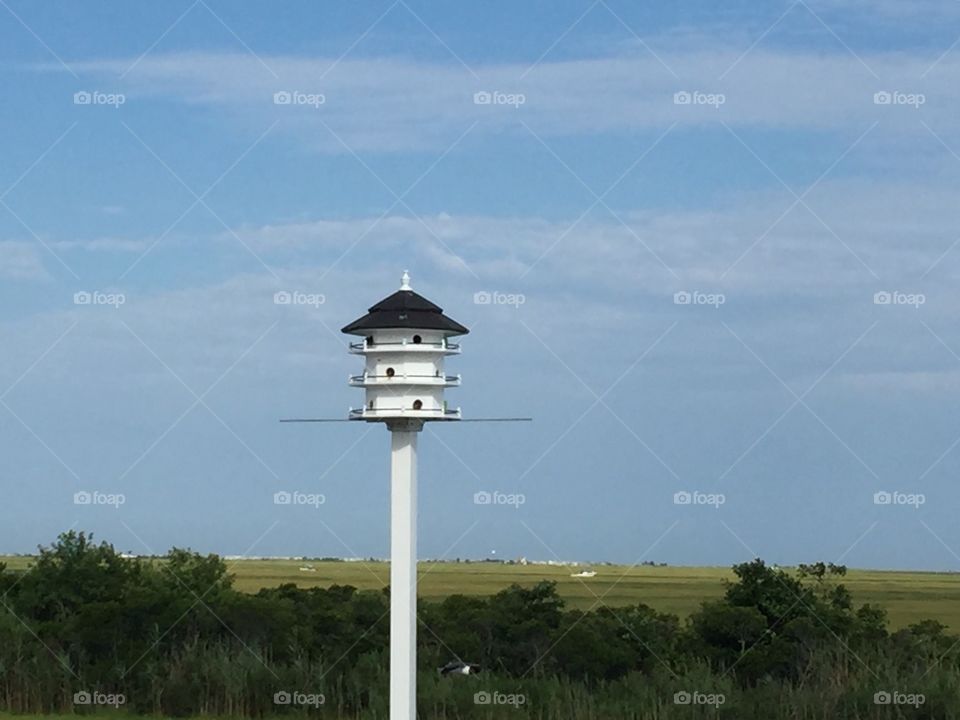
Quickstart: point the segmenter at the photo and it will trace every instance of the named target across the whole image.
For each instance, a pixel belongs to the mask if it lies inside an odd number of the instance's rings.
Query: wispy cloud
[[[45,268],[42,255],[42,248],[33,243],[16,241],[0,241],[0,277],[15,280],[47,280],[51,277]]]
[[[659,56],[676,74],[676,78],[648,53],[567,61],[543,62],[527,75],[523,64],[488,64],[475,67],[479,81],[458,65],[423,62],[400,58],[344,59],[327,76],[322,74],[334,62],[330,58],[272,57],[268,60],[280,80],[265,72],[257,59],[241,54],[183,53],[146,57],[122,83],[130,97],[161,99],[185,104],[218,107],[239,122],[266,116],[283,119],[282,126],[319,151],[344,152],[342,145],[323,129],[325,122],[357,150],[404,151],[445,147],[472,122],[478,122],[478,134],[520,131],[519,119],[548,136],[665,127],[674,122],[693,127],[715,124],[718,118],[732,125],[784,129],[828,130],[864,126],[880,118],[888,128],[916,131],[917,108],[877,105],[874,96],[879,92],[924,93],[923,117],[934,123],[955,117],[960,103],[952,89],[960,75],[960,57],[944,56],[933,74],[923,77],[940,52],[851,54],[838,47],[834,53],[767,50],[762,45],[745,55],[742,49],[702,48],[665,51]],[[82,77],[115,78],[128,64],[127,59],[70,63]],[[723,94],[723,104],[675,101],[675,93]],[[275,104],[275,92],[303,93],[303,103]],[[475,101],[475,93],[504,93],[502,103]],[[522,95],[522,103],[507,102],[510,95]],[[307,102],[309,96],[322,96],[322,101]]]
[[[282,264],[313,263],[319,266],[336,258],[353,239],[363,236],[358,253],[400,263],[411,253],[443,270],[446,257],[452,272],[466,275],[454,254],[476,270],[481,278],[520,282],[528,268],[542,257],[542,268],[535,268],[525,282],[563,287],[573,282],[599,292],[603,287],[662,292],[686,282],[708,283],[746,292],[845,293],[856,287],[868,288],[879,283],[854,257],[858,255],[885,280],[907,283],[948,281],[958,274],[960,256],[943,255],[954,243],[960,212],[950,201],[953,191],[943,187],[892,182],[876,183],[857,178],[823,182],[807,199],[816,214],[798,206],[774,225],[792,198],[784,192],[762,191],[727,197],[724,209],[626,212],[626,227],[604,212],[594,212],[579,222],[528,217],[499,217],[439,214],[416,219],[395,214],[375,223],[376,217],[314,221],[239,228],[235,231],[249,246]],[[729,276],[724,277],[727,268],[761,236],[765,236]],[[679,274],[680,282],[655,261],[647,246]],[[229,245],[232,239],[224,234],[222,242]],[[943,256],[931,274],[927,270]]]

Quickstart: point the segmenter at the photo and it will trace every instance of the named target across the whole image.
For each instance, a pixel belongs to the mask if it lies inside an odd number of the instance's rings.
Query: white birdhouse
[[[444,357],[461,353],[459,344],[450,341],[451,337],[467,334],[470,330],[443,314],[442,309],[411,289],[409,274],[405,271],[398,291],[369,308],[368,314],[344,327],[341,332],[362,336],[362,341],[350,343],[350,352],[365,356],[364,374],[349,377],[350,385],[366,389],[364,407],[350,410],[350,419],[383,422],[406,420],[420,421],[457,420],[461,418],[460,408],[449,409],[443,393],[446,387],[460,386],[460,375],[447,375],[444,369]]]

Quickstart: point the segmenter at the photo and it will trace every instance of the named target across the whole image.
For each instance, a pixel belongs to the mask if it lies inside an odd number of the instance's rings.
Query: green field
[[[571,607],[587,609],[601,598],[603,604],[613,607],[642,602],[660,611],[686,616],[704,600],[720,596],[723,591],[723,580],[733,577],[729,568],[696,567],[596,566],[597,577],[581,579],[571,577],[572,568],[540,565],[510,565],[494,563],[420,563],[419,596],[431,600],[441,599],[451,594],[490,595],[514,583],[530,586],[543,579],[556,581],[559,592]],[[892,628],[900,628],[923,619],[939,620],[955,632],[960,631],[960,573],[851,570],[843,580],[858,604],[869,602],[887,608]],[[382,562],[355,562],[276,560],[229,560],[228,565],[238,589],[249,592],[290,582],[302,587],[326,587],[333,584],[352,585],[361,589],[381,589],[389,582],[389,564]],[[12,570],[28,567],[30,559],[23,557],[2,558]],[[312,567],[314,572],[302,571],[300,567]]]

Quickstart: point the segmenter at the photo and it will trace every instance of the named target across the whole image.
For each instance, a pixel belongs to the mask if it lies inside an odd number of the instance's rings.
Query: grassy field
[[[536,565],[507,565],[492,563],[420,563],[419,597],[436,600],[452,594],[489,595],[514,583],[529,586],[543,579],[557,581],[559,594],[573,607],[588,609],[601,597],[604,604],[613,607],[643,602],[661,611],[685,616],[697,608],[703,600],[720,596],[723,591],[723,580],[733,577],[729,569],[705,567],[596,566],[597,576],[592,578],[572,578],[570,568]],[[844,581],[857,603],[875,603],[888,610],[892,626],[897,629],[922,619],[936,619],[960,633],[960,573],[937,573],[890,571],[850,570]],[[333,584],[350,585],[363,589],[381,589],[389,582],[389,564],[381,562],[357,562],[274,560],[230,560],[228,564],[237,588],[247,592],[291,582],[301,587],[326,587]],[[0,558],[13,570],[28,567],[30,559],[23,557]],[[302,571],[300,567],[311,567],[314,571]]]

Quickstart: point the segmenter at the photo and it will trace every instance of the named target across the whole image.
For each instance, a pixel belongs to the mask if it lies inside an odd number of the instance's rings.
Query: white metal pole
[[[417,499],[417,438],[419,427],[398,426],[391,428],[391,579],[390,638],[390,720],[416,720],[416,611],[417,557],[416,553]]]

